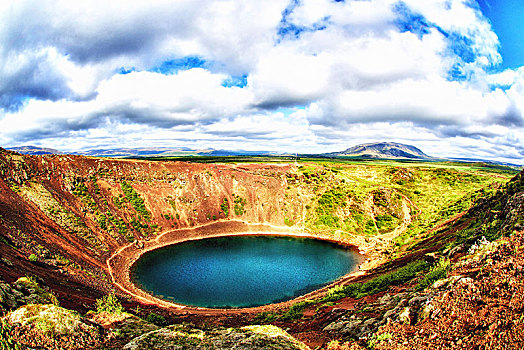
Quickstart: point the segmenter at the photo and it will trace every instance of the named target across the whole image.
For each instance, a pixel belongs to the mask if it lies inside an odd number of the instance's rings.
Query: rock
[[[425,262],[432,265],[436,263],[439,259],[439,258],[437,254],[433,252],[434,253],[429,253],[425,254],[424,258]]]
[[[10,267],[13,267],[14,265],[9,259],[5,258],[1,258],[0,260],[6,265]]]
[[[379,301],[380,304],[388,304],[394,299],[388,294],[386,294],[380,298]]]
[[[389,318],[392,318],[395,314],[395,309],[390,309],[392,310],[388,310],[383,316],[383,319],[386,320]]]
[[[430,317],[431,314],[435,309],[434,305],[431,303],[427,303],[422,309],[419,314],[418,316],[418,320],[422,321],[423,320],[429,317]]]
[[[433,283],[432,288],[435,289],[444,289],[456,283],[456,281],[463,277],[461,276],[452,276],[447,278],[438,280]]]
[[[82,317],[76,312],[52,304],[42,305],[33,304],[20,307],[9,315],[7,319],[11,326],[15,327],[14,337],[21,344],[30,347],[36,347],[56,350],[61,349],[92,349],[98,346],[102,339],[102,328],[90,322]]]
[[[356,320],[349,321],[341,331],[343,333],[348,336],[355,338],[357,338],[360,334],[362,326],[363,321],[360,319],[354,319]]]
[[[377,322],[378,324],[378,320],[375,318],[370,318],[363,322],[363,326],[369,328],[370,328],[376,325]]]
[[[198,349],[207,348],[219,350],[240,349],[309,349],[306,345],[298,341],[281,329],[275,326],[250,326],[239,328],[218,328],[204,331],[199,329],[191,328],[185,325],[172,325],[172,326],[149,332],[132,340],[123,347],[127,350],[182,349]]]
[[[13,309],[25,304],[57,304],[58,302],[55,296],[39,286],[37,282],[31,278],[23,277],[11,284],[0,282],[0,303],[3,307],[3,308],[8,310]]]
[[[411,324],[411,314],[410,309],[409,307],[405,307],[399,315],[398,317],[398,321],[402,323],[409,324],[407,325]]]
[[[322,330],[326,331],[338,331],[345,327],[348,322],[349,321],[343,321],[341,322],[333,322],[331,323]]]
[[[456,254],[461,253],[466,251],[466,246],[463,244],[461,244],[447,251],[444,251],[444,254],[448,253],[447,254],[448,258],[450,258],[454,256]]]
[[[463,277],[459,279],[458,279],[456,283],[458,285],[466,287],[469,289],[474,290],[476,289],[476,287],[472,278],[467,277]]]
[[[413,306],[418,305],[427,301],[427,298],[423,296],[416,296],[412,298],[411,298],[408,303],[409,306]]]
[[[89,316],[90,320],[99,324],[106,328],[112,329],[112,333],[117,338],[128,342],[137,337],[146,333],[160,329],[161,328],[134,315],[124,312],[120,314],[115,314],[104,312],[100,313],[94,313]]]

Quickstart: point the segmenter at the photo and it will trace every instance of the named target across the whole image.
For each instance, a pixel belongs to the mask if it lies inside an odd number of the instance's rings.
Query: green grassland
[[[477,163],[376,161],[300,159],[296,173],[288,176],[288,188],[286,196],[287,201],[302,201],[305,212],[301,219],[298,212],[294,217],[291,212],[288,219],[299,223],[308,231],[325,231],[372,236],[384,234],[391,231],[401,223],[404,217],[402,203],[408,204],[411,222],[401,234],[394,238],[397,248],[411,244],[420,239],[433,227],[468,209],[476,198],[494,191],[516,174],[517,170],[507,167]]]

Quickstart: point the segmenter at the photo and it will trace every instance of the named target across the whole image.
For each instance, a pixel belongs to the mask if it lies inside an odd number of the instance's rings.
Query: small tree
[[[109,293],[111,294],[106,295],[101,298],[96,300],[96,305],[97,311],[95,312],[100,313],[105,312],[113,314],[121,314],[124,310],[123,306],[121,304],[118,300],[114,292]]]

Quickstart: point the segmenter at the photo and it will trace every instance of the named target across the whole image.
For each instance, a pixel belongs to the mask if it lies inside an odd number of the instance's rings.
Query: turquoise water
[[[182,304],[203,307],[251,307],[289,300],[324,286],[355,269],[358,263],[358,253],[331,243],[319,240],[269,236],[233,236],[227,237],[191,241],[165,247],[146,253],[136,262],[131,271],[132,280],[143,289],[160,298]]]

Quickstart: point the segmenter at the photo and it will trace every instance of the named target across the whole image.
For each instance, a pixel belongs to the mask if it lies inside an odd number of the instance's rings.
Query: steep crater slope
[[[313,309],[308,306],[302,308],[303,315],[299,322],[285,325],[288,329],[296,327],[291,333],[303,339],[324,337],[324,344],[331,350],[358,349],[433,349],[462,348],[517,349],[522,346],[524,325],[522,321],[524,280],[522,272],[524,245],[524,171],[505,185],[493,190],[483,190],[471,208],[452,219],[427,232],[426,237],[410,247],[407,252],[352,282],[329,290],[322,299],[311,302]]]
[[[423,275],[442,255],[455,261],[468,252],[469,246],[485,236],[490,239],[522,229],[522,174],[502,187],[509,174],[487,172],[481,167],[391,163],[387,165],[350,163],[312,162],[298,165],[281,164],[195,164],[179,162],[154,162],[92,158],[60,155],[48,156],[24,156],[0,149],[0,276],[10,284],[0,283],[0,290],[17,298],[2,299],[0,314],[25,304],[57,302],[46,290],[55,294],[62,306],[82,311],[94,308],[95,300],[115,289],[128,309],[141,314],[137,301],[115,287],[107,262],[127,249],[139,251],[156,243],[166,244],[200,235],[264,230],[291,231],[338,241],[357,244],[370,257],[364,265],[368,272],[358,277],[349,277],[338,282],[338,286],[301,299],[281,309],[265,309],[242,315],[172,314],[162,311],[172,324],[184,321],[237,327],[253,323],[272,323],[287,329],[290,333],[311,346],[324,345],[331,339],[345,341],[353,339],[378,340],[377,328],[388,322],[406,322],[403,302],[415,305],[407,314],[408,323],[416,325],[420,304],[435,296],[434,291],[420,296],[419,284],[428,285]],[[147,329],[153,332],[159,329],[128,316],[142,333]],[[38,306],[30,311],[45,313],[50,307]],[[47,287],[35,295],[36,282]],[[75,319],[67,310],[52,308]],[[18,278],[32,275],[28,282]]]
[[[91,299],[112,288],[105,261],[116,251],[132,242],[138,244],[151,239],[161,232],[179,228],[190,227],[226,220],[233,217],[252,222],[274,224],[282,224],[284,220],[282,210],[287,166],[265,166],[257,165],[235,166],[191,164],[176,162],[152,162],[100,159],[72,156],[24,156],[2,150],[0,158],[0,248],[2,255],[0,274],[7,280],[14,280],[24,274],[39,276],[55,289],[64,291],[63,297],[72,303],[85,298]]]
[[[469,192],[506,179],[507,175],[493,174],[475,170],[442,169],[425,164],[409,166],[398,164],[376,166],[367,164],[310,162],[299,164],[199,164],[173,161],[157,162],[96,158],[62,155],[26,156],[0,149],[0,275],[10,283],[25,275],[38,277],[56,293],[63,306],[84,310],[92,308],[95,299],[115,288],[113,271],[107,265],[115,253],[176,242],[187,238],[248,231],[267,231],[298,232],[307,235],[356,245],[370,257],[363,267],[368,269],[387,259],[396,249],[394,243],[404,246],[431,224],[459,212],[465,204],[436,217],[429,214],[436,209],[441,210]],[[127,274],[127,262],[115,277]]]

